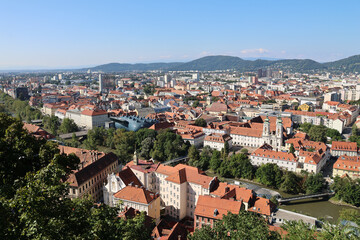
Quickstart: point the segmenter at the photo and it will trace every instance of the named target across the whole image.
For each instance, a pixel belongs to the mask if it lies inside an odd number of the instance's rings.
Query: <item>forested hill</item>
[[[130,64],[112,63],[101,65],[91,68],[92,71],[115,72],[132,71],[148,71],[153,70],[176,71],[204,71],[229,70],[227,69],[242,71],[255,71],[261,68],[271,68],[275,70],[283,70],[297,72],[304,72],[320,70],[325,70],[347,72],[360,72],[360,55],[357,55],[336,61],[324,63],[320,63],[310,59],[294,59],[274,60],[276,61],[259,59],[254,61],[250,60],[245,60],[238,57],[228,56],[220,56],[208,56],[184,63],[179,62],[167,63],[146,63]]]

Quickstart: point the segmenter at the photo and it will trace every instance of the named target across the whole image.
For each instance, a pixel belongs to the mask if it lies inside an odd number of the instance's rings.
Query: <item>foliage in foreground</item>
[[[72,200],[65,197],[69,190],[66,180],[70,173],[78,166],[79,160],[75,155],[61,155],[55,143],[35,139],[24,130],[20,121],[1,113],[0,115],[0,176],[2,180],[0,187],[0,235],[2,239],[148,239],[150,235],[149,229],[144,227],[145,216],[141,215],[126,221],[117,217],[118,209],[102,205],[97,206],[89,199],[80,199]]]
[[[188,238],[191,240],[219,239],[280,239],[280,235],[276,232],[270,231],[264,219],[258,216],[253,213],[245,211],[240,211],[239,215],[228,212],[228,214],[223,216],[223,219],[216,222],[213,228],[207,226],[200,229],[196,229],[193,235],[189,235]]]

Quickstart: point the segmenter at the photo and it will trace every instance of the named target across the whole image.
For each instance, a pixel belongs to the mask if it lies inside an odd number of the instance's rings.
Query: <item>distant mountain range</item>
[[[323,70],[327,70],[335,72],[360,72],[360,55],[353,56],[336,61],[323,63],[320,63],[310,59],[293,59],[271,60],[258,59],[256,60],[245,60],[239,57],[227,56],[220,56],[207,56],[188,62],[156,63],[142,63],[134,64],[112,63],[97,66],[89,69],[93,71],[112,72],[137,71],[163,70],[166,71],[204,71],[227,70],[229,69],[241,71],[255,71],[261,68],[268,68],[288,71],[307,72]],[[88,69],[80,69],[84,71]]]

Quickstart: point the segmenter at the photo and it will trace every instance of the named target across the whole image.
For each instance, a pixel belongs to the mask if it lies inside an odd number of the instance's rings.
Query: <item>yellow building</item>
[[[351,178],[353,179],[360,178],[360,157],[358,156],[351,156],[343,155],[338,158],[338,160],[334,163],[333,168],[333,177],[337,176],[342,176],[346,174]]]
[[[307,104],[305,103],[301,105],[298,107],[298,110],[305,111],[309,111],[310,110],[310,106]]]

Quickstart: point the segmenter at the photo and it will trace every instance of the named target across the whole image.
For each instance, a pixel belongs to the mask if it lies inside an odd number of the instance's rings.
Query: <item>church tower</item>
[[[136,149],[135,148],[134,156],[133,154],[133,159],[134,165],[138,165],[139,161]]]
[[[207,105],[211,105],[212,101],[212,97],[210,89],[207,97],[206,100]]]
[[[276,143],[277,147],[278,147],[282,146],[283,140],[283,127],[282,120],[280,116],[279,115],[276,123]]]
[[[267,114],[265,121],[264,119],[263,128],[263,137],[267,137],[270,136],[270,122]]]

